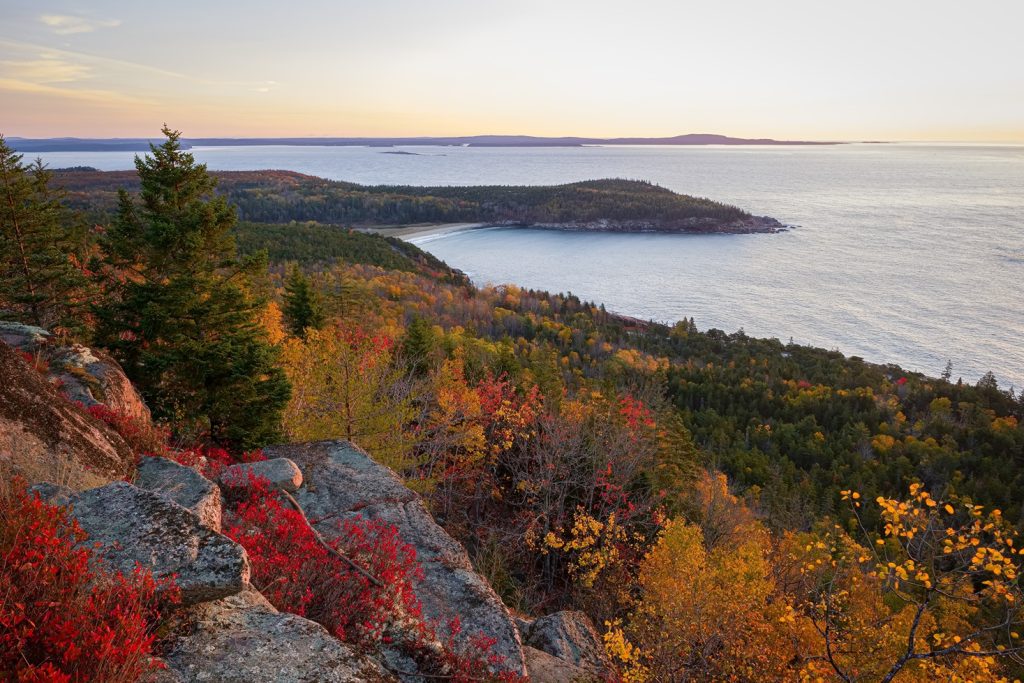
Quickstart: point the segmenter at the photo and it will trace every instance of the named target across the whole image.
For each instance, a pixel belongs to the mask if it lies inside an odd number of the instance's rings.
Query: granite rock
[[[303,476],[299,467],[292,461],[286,458],[279,457],[255,462],[238,464],[227,467],[220,477],[220,483],[227,488],[247,485],[250,476],[267,479],[272,485],[292,493],[296,492],[302,484]]]
[[[525,643],[531,647],[535,648],[576,666],[595,672],[607,671],[609,664],[602,640],[586,613],[575,611],[560,611],[536,619],[529,628]]]
[[[151,571],[157,579],[174,575],[185,605],[222,598],[239,592],[248,587],[250,568],[246,553],[240,545],[203,525],[194,513],[156,493],[144,490],[125,482],[115,482],[104,486],[75,494],[69,501],[72,513],[88,536],[88,544],[99,544],[99,553],[110,567],[126,573],[133,571],[137,564]]]
[[[321,625],[296,615],[280,613],[255,591],[248,590],[229,597],[195,606],[177,615],[164,657],[169,669],[182,680],[195,682],[250,683],[390,683],[397,680],[376,662],[331,636]]]
[[[295,496],[321,534],[327,538],[337,537],[343,521],[356,516],[393,525],[404,542],[414,547],[424,572],[424,579],[417,587],[417,595],[422,603],[424,616],[443,624],[458,616],[465,636],[483,634],[496,640],[493,652],[503,658],[506,668],[520,675],[526,674],[521,642],[514,622],[508,610],[486,580],[475,572],[464,548],[435,522],[418,495],[406,487],[390,469],[373,461],[364,451],[344,440],[266,447],[263,452],[269,457],[288,457],[303,471],[305,483]]]
[[[212,482],[203,477],[196,469],[181,465],[169,459],[160,457],[144,457],[139,461],[135,485],[140,488],[157,493],[193,512],[204,526],[217,532],[221,530],[222,503],[220,489]]]

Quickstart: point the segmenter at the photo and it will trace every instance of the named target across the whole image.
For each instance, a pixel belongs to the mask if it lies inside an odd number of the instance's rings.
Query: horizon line
[[[671,145],[665,141],[688,138],[717,138],[728,142],[690,142],[678,146],[744,146],[773,146],[871,144],[992,144],[1012,146],[1024,145],[1024,139],[988,139],[982,140],[955,138],[917,139],[780,139],[768,137],[741,137],[715,133],[691,133],[663,136],[620,135],[616,136],[544,135],[509,133],[480,133],[465,135],[348,135],[328,134],[247,136],[243,135],[221,135],[181,136],[181,141],[194,144],[209,141],[259,142],[264,141],[320,141],[331,142],[342,141],[391,142],[391,146],[400,146],[403,141],[412,142],[494,140],[512,141],[517,140],[547,142],[565,141],[575,146],[611,144],[625,146],[643,146],[647,140],[666,147]],[[7,135],[0,131],[0,137],[10,141],[14,140],[30,142],[148,142],[162,139],[162,135],[146,136],[121,136],[91,137],[75,135],[59,135],[43,137],[34,137],[19,135]],[[509,144],[500,146],[531,146]],[[454,146],[450,142],[441,146]]]

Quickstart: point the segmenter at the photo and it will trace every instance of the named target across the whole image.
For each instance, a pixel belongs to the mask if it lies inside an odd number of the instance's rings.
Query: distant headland
[[[331,180],[289,171],[217,171],[218,191],[237,207],[241,219],[253,223],[315,222],[330,225],[382,230],[387,234],[403,234],[392,230],[400,227],[445,224],[501,226],[589,232],[647,232],[699,234],[776,233],[787,227],[771,217],[755,216],[739,208],[709,199],[681,194],[648,182],[611,178],[548,186],[370,186]],[[64,189],[69,207],[92,213],[93,222],[105,224],[118,205],[118,189],[138,190],[138,175],[132,171],[101,171],[88,167],[54,170],[54,183]]]
[[[577,147],[593,145],[740,145],[787,146],[839,145],[847,143],[835,141],[814,141],[737,138],[723,135],[699,133],[665,137],[629,137],[607,138],[585,137],[544,137],[520,135],[488,135],[445,137],[279,137],[257,138],[188,138],[182,140],[182,147],[221,146],[357,146],[380,147],[415,146],[493,147]],[[36,139],[11,137],[6,142],[14,149],[23,153],[69,151],[148,151],[150,142],[159,142],[158,138],[117,138],[101,139],[65,137]]]

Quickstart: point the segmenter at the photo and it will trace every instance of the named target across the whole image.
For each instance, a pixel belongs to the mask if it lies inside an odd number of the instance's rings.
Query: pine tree
[[[438,347],[438,343],[432,325],[424,319],[418,316],[413,318],[407,326],[406,333],[401,346],[402,355],[411,371],[418,375],[426,375],[433,364],[433,357]]]
[[[304,338],[306,329],[320,329],[325,322],[325,318],[320,297],[300,268],[296,266],[292,270],[285,285],[284,306],[284,313],[289,330],[294,336]]]
[[[125,191],[120,192],[118,216],[102,241],[108,271],[109,300],[97,308],[99,339],[115,353],[158,417],[172,421],[176,428],[192,437],[206,432],[214,442],[236,449],[248,449],[268,443],[279,435],[282,411],[290,396],[290,386],[277,361],[277,349],[269,343],[259,321],[264,302],[252,293],[252,280],[266,269],[265,255],[239,261],[231,231],[236,221],[234,208],[214,192],[215,180],[180,147],[180,133],[164,127],[167,140],[135,163],[141,182],[141,204],[137,204]]]
[[[39,160],[29,166],[22,162],[23,157],[10,149],[0,135],[0,269],[0,316],[48,329],[74,333],[81,333],[85,325],[81,314],[87,294],[88,281],[80,266],[84,231],[61,201],[61,195],[49,188],[50,175]]]

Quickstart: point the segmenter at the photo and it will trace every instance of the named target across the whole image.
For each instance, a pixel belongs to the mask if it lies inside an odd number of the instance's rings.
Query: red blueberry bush
[[[86,535],[62,508],[53,506],[26,492],[25,483],[17,479],[11,484],[0,483],[0,680],[39,683],[116,683],[134,681],[157,665],[149,657],[161,605],[176,598],[176,590],[170,582],[156,581],[148,571],[137,569],[130,577],[106,571],[88,546],[83,545]]]
[[[330,542],[385,586],[381,589],[352,567],[333,555],[318,542],[297,511],[289,507],[275,494],[265,479],[251,478],[247,494],[230,515],[224,533],[245,547],[253,568],[252,582],[278,609],[310,618],[322,624],[338,638],[368,648],[374,647],[384,639],[390,620],[396,615],[419,616],[419,606],[413,590],[413,583],[423,573],[416,562],[414,549],[399,540],[394,528],[377,523],[351,520],[344,522],[342,537]]]
[[[87,407],[79,404],[88,414],[112,427],[128,444],[137,455],[168,456],[170,451],[167,443],[170,435],[166,429],[122,413],[113,410],[104,404],[98,403]]]
[[[214,445],[204,444],[185,447],[171,445],[170,430],[164,426],[151,424],[145,421],[116,411],[104,404],[96,404],[88,406],[78,403],[81,408],[90,415],[112,427],[128,444],[137,456],[148,456],[165,457],[186,466],[195,468],[210,480],[216,480],[226,467],[239,462],[253,462],[266,459],[261,450],[257,450],[234,456],[225,449]]]
[[[324,547],[304,521],[302,515],[287,504],[265,479],[251,477],[248,485],[225,518],[224,533],[246,548],[252,565],[252,582],[277,609],[305,616],[325,626],[336,637],[370,651],[383,647],[395,648],[414,660],[422,673],[458,683],[474,681],[514,682],[521,679],[509,673],[494,674],[490,671],[501,668],[503,660],[491,652],[495,641],[481,636],[468,638],[468,646],[455,643],[461,629],[457,621],[449,624],[445,638],[438,629],[423,618],[414,587],[424,576],[413,547],[401,541],[394,526],[357,518],[342,522],[338,538],[324,542],[359,565],[374,581]]]
[[[198,445],[175,450],[169,449],[165,456],[183,465],[196,469],[208,479],[215,481],[219,478],[224,469],[234,464],[255,462],[265,460],[265,456],[261,450],[245,452],[237,456],[233,455],[223,448],[212,445]]]

